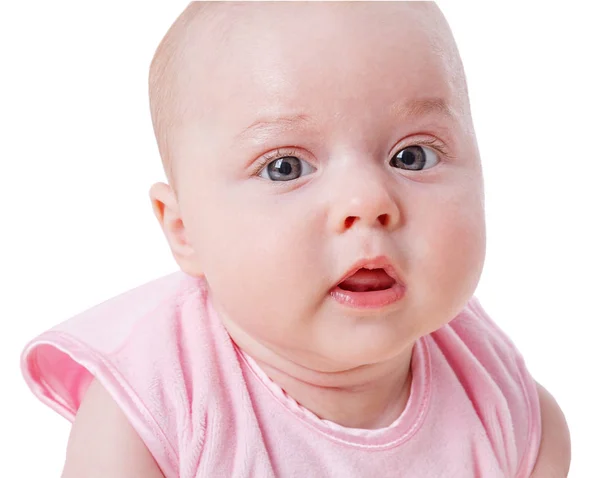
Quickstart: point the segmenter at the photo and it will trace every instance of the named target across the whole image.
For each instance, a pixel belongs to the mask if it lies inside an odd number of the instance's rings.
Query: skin
[[[174,186],[158,182],[149,189],[152,206],[179,267],[188,274],[206,278],[215,307],[232,339],[288,394],[319,417],[353,428],[381,428],[393,422],[405,407],[411,384],[410,363],[414,341],[446,324],[460,312],[474,292],[482,271],[485,254],[484,198],[481,165],[461,66],[452,37],[441,13],[433,2],[248,3],[215,14],[214,21],[228,24],[227,34],[219,37],[219,48],[206,47],[207,30],[191,21],[177,65],[181,72],[174,88],[186,108],[178,111],[160,153],[169,150]],[[328,293],[358,260],[386,255],[406,288],[402,301],[380,309],[358,311],[339,304]],[[306,165],[306,174],[291,181],[271,181],[260,166],[266,155],[279,149]],[[392,158],[421,140],[435,141],[435,146],[423,146],[432,166],[417,172],[391,166]],[[432,98],[442,99],[450,113],[449,118],[433,111],[423,115],[396,115],[390,105]],[[241,140],[238,135],[256,121],[278,116],[303,115],[304,121],[274,126]],[[553,436],[568,437],[565,424],[559,425],[560,409],[542,396],[542,406],[556,428]],[[91,394],[100,397],[95,413],[111,400],[101,388]],[[98,452],[98,461],[119,450],[105,443]],[[141,445],[123,416],[117,423]],[[86,414],[76,419],[77,429],[86,429]],[[148,454],[139,453],[140,466],[150,466]],[[554,438],[547,438],[543,449],[551,449]],[[68,461],[77,462],[76,453],[68,452]],[[91,430],[85,440],[95,440]]]

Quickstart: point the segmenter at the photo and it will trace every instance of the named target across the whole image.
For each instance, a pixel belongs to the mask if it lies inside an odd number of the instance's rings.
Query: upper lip
[[[350,277],[362,268],[369,269],[382,269],[392,278],[398,283],[402,283],[392,263],[386,256],[381,255],[371,258],[363,258],[352,265],[341,279],[337,282],[335,287]]]

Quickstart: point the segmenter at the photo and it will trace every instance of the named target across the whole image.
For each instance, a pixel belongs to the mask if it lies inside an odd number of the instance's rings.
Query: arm
[[[540,447],[536,464],[530,478],[563,478],[567,477],[571,459],[571,449],[569,429],[563,413],[555,400],[549,392],[537,383],[537,385],[540,402],[542,425],[542,433]]]
[[[61,478],[97,478],[109,476],[113,478],[143,477],[148,478],[165,478],[152,456],[121,410],[103,387],[94,380],[88,388],[74,421],[69,438],[65,466]]]

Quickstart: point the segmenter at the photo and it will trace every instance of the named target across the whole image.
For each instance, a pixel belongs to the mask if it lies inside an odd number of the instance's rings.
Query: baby
[[[563,414],[551,395],[532,379],[519,352],[473,296],[483,268],[485,252],[484,194],[481,167],[462,63],[449,26],[435,2],[192,2],[172,25],[157,50],[150,69],[150,104],[155,134],[169,184],[157,183],[150,188],[151,204],[180,270],[112,298],[40,335],[26,346],[21,362],[25,378],[37,397],[73,422],[63,477],[182,477],[459,477],[566,477],[570,461],[569,433]]]

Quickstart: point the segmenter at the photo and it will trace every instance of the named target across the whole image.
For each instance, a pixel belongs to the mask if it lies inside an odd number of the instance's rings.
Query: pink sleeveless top
[[[350,429],[321,419],[288,396],[230,338],[212,306],[205,282],[179,271],[150,282],[108,300],[48,330],[30,342],[23,351],[21,365],[26,382],[36,397],[72,422],[92,377],[97,378],[121,407],[155,459],[166,478],[233,477],[341,477],[442,477],[528,478],[536,461],[541,435],[541,419],[536,386],[515,346],[487,315],[476,298],[472,297],[462,312],[447,325],[416,341],[411,362],[413,381],[406,409],[389,427],[375,430]]]

